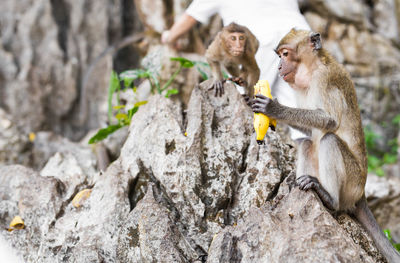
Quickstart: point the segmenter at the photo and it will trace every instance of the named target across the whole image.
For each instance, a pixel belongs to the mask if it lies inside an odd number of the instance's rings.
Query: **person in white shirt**
[[[297,0],[194,0],[185,12],[174,24],[169,30],[163,32],[161,39],[162,43],[167,44],[173,44],[181,36],[188,31],[198,22],[206,24],[210,17],[218,13],[221,17],[225,26],[233,22],[247,27],[256,37],[259,41],[260,45],[256,55],[256,60],[261,72],[260,79],[266,79],[270,84],[273,97],[278,98],[279,102],[287,106],[296,107],[295,96],[294,92],[285,81],[278,76],[279,57],[275,54],[274,49],[278,44],[281,38],[293,28],[311,30],[308,24],[300,12]],[[291,129],[291,136],[293,141],[306,136],[297,130]]]

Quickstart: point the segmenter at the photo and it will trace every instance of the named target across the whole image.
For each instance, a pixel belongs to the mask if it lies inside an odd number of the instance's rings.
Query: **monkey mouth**
[[[286,80],[287,76],[292,72],[287,72],[289,73],[284,73],[280,74],[283,79]]]
[[[233,56],[241,56],[243,53],[243,51],[241,50],[233,50],[232,53]]]

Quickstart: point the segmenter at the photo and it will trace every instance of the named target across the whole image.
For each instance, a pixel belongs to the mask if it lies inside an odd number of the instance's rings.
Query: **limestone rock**
[[[119,36],[112,31],[121,27],[117,14],[120,13],[121,7],[116,3],[109,5],[107,1],[99,1],[91,2],[66,0],[62,1],[52,1],[46,0],[17,2],[10,0],[0,2],[1,16],[0,28],[2,32],[1,36],[0,55],[1,59],[0,70],[0,102],[24,130],[25,133],[39,130],[45,125],[53,130],[75,139],[82,137],[88,128],[98,127],[104,112],[102,106],[106,99],[106,92],[109,73],[111,69],[110,58],[102,63],[100,67],[96,69],[85,91],[81,90],[80,78],[85,74],[87,67],[108,45],[108,38],[112,41]],[[83,95],[87,96],[83,102],[89,116],[84,123],[77,123],[84,111],[74,112],[80,105],[76,103]]]
[[[32,152],[33,154],[33,162],[32,166],[39,170],[43,168],[50,158],[57,153],[67,155],[71,154],[72,156],[83,170],[82,172],[86,175],[93,177],[96,172],[96,159],[94,154],[92,150],[89,145],[85,142],[81,145],[77,143],[71,141],[59,135],[55,134],[51,132],[38,132],[33,142]],[[62,160],[64,157],[59,156]]]
[[[132,121],[127,140],[122,148],[120,157],[103,172],[92,177],[91,166],[79,159],[90,160],[90,153],[86,157],[81,149],[76,149],[80,155],[73,151],[63,151],[63,143],[56,147],[62,150],[52,157],[40,173],[20,166],[0,166],[0,221],[4,226],[18,213],[26,222],[26,229],[10,232],[1,229],[0,234],[13,246],[17,246],[26,262],[53,262],[57,261],[76,262],[139,262],[144,261],[167,262],[202,262],[209,253],[208,262],[231,261],[253,262],[258,259],[276,263],[283,258],[287,262],[331,259],[345,261],[352,258],[361,262],[379,262],[379,255],[361,229],[356,236],[344,231],[345,227],[340,225],[327,211],[313,193],[303,193],[293,186],[294,149],[283,143],[278,133],[270,131],[265,139],[265,145],[257,146],[253,129],[253,114],[234,86],[227,83],[223,97],[215,97],[213,91],[208,91],[210,80],[194,88],[188,106],[187,113],[183,116],[180,104],[159,95],[150,96],[148,103],[140,107]],[[84,188],[91,188],[91,195],[78,208],[70,204],[74,194]],[[49,134],[39,134],[39,140],[52,142]],[[353,224],[352,219],[344,219],[343,225]],[[364,243],[361,248],[356,243]]]
[[[17,163],[26,165],[30,165],[31,153],[26,149],[29,149],[30,143],[27,135],[22,134],[13,120],[11,115],[7,114],[1,107],[0,109],[0,164],[13,164]]]
[[[366,195],[368,199],[371,210],[376,218],[379,225],[385,228],[390,230],[393,237],[398,243],[400,239],[400,193],[399,184],[400,186],[400,177],[392,175],[391,176],[379,177],[371,174],[367,178],[366,191]]]
[[[210,246],[209,255],[207,262],[376,262],[373,258],[369,257],[347,234],[339,225],[337,221],[329,214],[313,193],[305,193],[296,188],[276,203],[267,205],[261,208],[251,208],[248,215],[235,226],[229,226],[215,236]]]
[[[129,214],[126,220],[126,224],[122,225],[117,251],[117,257],[122,262],[192,262],[196,260],[198,256],[181,233],[175,223],[176,219],[168,209],[163,204],[160,200],[156,200],[155,196],[161,197],[162,193],[156,193],[160,190],[154,184],[149,186],[147,192],[143,198]]]

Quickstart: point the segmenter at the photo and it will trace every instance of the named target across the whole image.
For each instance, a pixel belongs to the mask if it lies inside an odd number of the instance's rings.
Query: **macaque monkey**
[[[259,47],[259,43],[255,36],[250,31],[247,27],[242,26],[235,23],[231,23],[220,31],[214,40],[209,46],[205,55],[210,66],[214,80],[213,84],[210,87],[210,89],[215,89],[215,96],[222,96],[224,89],[223,85],[225,81],[222,72],[222,65],[234,77],[227,79],[233,81],[238,84],[247,88],[247,96],[248,94],[251,98],[253,94],[253,87],[259,79],[260,71],[255,59],[255,54]]]
[[[296,91],[296,97],[299,108],[292,108],[281,105],[277,100],[273,100],[258,94],[253,101],[252,108],[254,112],[259,112],[288,124],[306,133],[309,137],[299,142],[297,163],[296,182],[300,189],[305,191],[313,189],[327,208],[334,211],[345,211],[353,214],[371,235],[378,248],[390,263],[400,262],[400,254],[396,251],[382,232],[367,205],[364,190],[367,173],[367,161],[363,130],[354,87],[349,75],[345,70],[327,51],[322,48],[320,34],[302,30],[292,29],[280,42],[275,50],[280,58],[279,70],[281,77]]]

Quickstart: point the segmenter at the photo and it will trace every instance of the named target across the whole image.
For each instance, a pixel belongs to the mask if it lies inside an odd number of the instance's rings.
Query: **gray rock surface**
[[[379,224],[390,230],[393,238],[398,242],[400,242],[400,191],[399,184],[400,186],[400,177],[392,175],[391,176],[379,177],[373,175],[369,175],[367,179],[366,190],[366,195],[370,205],[371,210],[374,214]]]
[[[148,103],[140,108],[132,122],[127,140],[122,148],[120,157],[109,166],[107,170],[94,176],[74,154],[68,151],[55,153],[39,173],[21,166],[0,166],[0,223],[7,226],[15,215],[20,215],[25,222],[25,229],[12,231],[0,230],[1,236],[20,252],[26,262],[203,262],[208,253],[208,262],[253,262],[258,260],[278,263],[283,257],[288,262],[308,262],[313,259],[320,263],[325,259],[345,262],[352,258],[359,262],[380,262],[380,256],[362,229],[355,236],[353,226],[346,230],[346,225],[357,225],[350,217],[338,221],[328,213],[313,193],[304,193],[293,187],[294,150],[288,145],[282,143],[279,134],[270,131],[265,138],[265,145],[258,146],[252,126],[252,113],[241,96],[233,85],[227,85],[224,96],[215,98],[213,92],[207,90],[209,80],[193,90],[187,113],[184,118],[179,104],[158,95],[151,96]],[[71,205],[71,201],[77,192],[87,188],[91,189],[90,197],[77,208]]]
[[[0,105],[8,111],[18,125],[22,127],[26,134],[32,131],[37,131],[46,128],[76,140],[82,137],[90,129],[96,128],[105,121],[106,111],[105,105],[107,94],[108,80],[112,66],[112,57],[108,56],[95,66],[89,82],[85,89],[82,88],[82,79],[87,72],[88,67],[101,52],[112,43],[121,38],[122,20],[120,16],[123,12],[121,2],[97,1],[72,1],[68,0],[54,1],[47,0],[33,1],[20,1],[6,0],[0,2],[0,29],[2,33],[0,37]],[[87,115],[82,121],[82,115]]]

